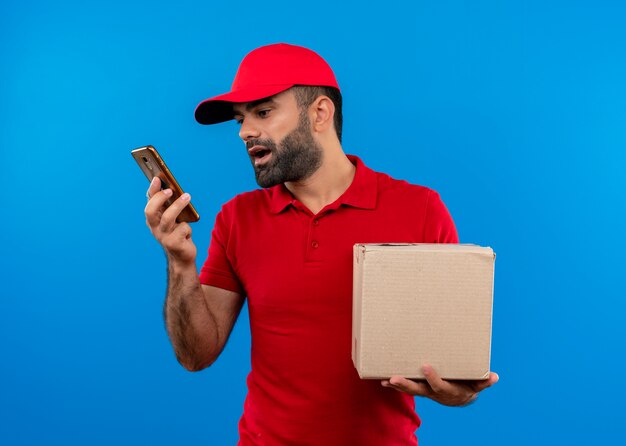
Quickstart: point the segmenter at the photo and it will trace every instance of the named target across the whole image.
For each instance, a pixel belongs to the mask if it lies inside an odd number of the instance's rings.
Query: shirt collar
[[[345,192],[333,203],[326,207],[338,208],[341,204],[363,209],[375,209],[377,200],[377,177],[376,173],[365,165],[358,156],[351,155],[347,155],[348,159],[355,165],[356,169],[355,175],[351,184]],[[281,212],[290,205],[292,205],[297,201],[282,183],[269,189],[271,196],[270,208],[271,212],[276,214]]]

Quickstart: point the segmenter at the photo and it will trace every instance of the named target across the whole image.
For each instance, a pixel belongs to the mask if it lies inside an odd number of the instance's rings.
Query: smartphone
[[[172,196],[167,200],[166,205],[169,206],[184,193],[176,180],[157,151],[153,146],[144,146],[131,151],[133,157],[150,182],[152,181],[154,177],[159,177],[161,181],[161,190],[169,188],[173,191]],[[181,212],[177,218],[176,222],[197,222],[200,216],[190,202]]]

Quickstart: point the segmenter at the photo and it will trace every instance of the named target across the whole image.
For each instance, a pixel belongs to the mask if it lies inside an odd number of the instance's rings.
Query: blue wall
[[[212,368],[197,374],[186,373],[175,361],[161,321],[165,279],[164,255],[144,224],[145,181],[128,151],[147,143],[158,147],[201,213],[202,221],[193,227],[201,258],[208,245],[213,219],[223,201],[256,185],[234,123],[204,128],[193,121],[194,106],[202,99],[227,90],[242,55],[259,45],[283,41],[312,47],[333,65],[344,95],[344,147],[374,168],[438,190],[454,216],[462,241],[492,246],[497,253],[492,363],[502,380],[468,408],[447,408],[418,398],[417,406],[424,425],[418,432],[422,444],[601,444],[622,436],[624,343],[626,220],[626,4],[618,1],[439,1],[348,5],[320,0],[306,9],[291,2],[131,2],[6,1],[0,3],[0,184],[2,192],[0,334],[0,443],[9,445],[202,444],[234,444],[244,396],[250,343],[245,310],[222,357]]]

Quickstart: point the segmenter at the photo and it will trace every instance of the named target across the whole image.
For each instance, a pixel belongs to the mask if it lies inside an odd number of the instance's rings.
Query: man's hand
[[[180,213],[190,202],[190,198],[189,194],[184,194],[171,204],[169,207],[165,208],[166,201],[171,197],[172,193],[171,189],[160,190],[161,182],[159,178],[155,177],[151,183],[149,188],[147,194],[149,200],[145,208],[146,222],[151,231],[154,236],[163,247],[169,259],[177,260],[179,262],[188,264],[195,261],[197,250],[191,238],[191,226],[187,223],[177,223],[176,219]]]
[[[444,405],[451,406],[459,406],[466,405],[474,401],[477,397],[479,392],[491,386],[497,382],[499,378],[496,373],[490,372],[488,379],[477,381],[443,380],[430,365],[424,365],[422,369],[427,381],[416,382],[400,376],[393,376],[388,380],[384,380],[380,383],[385,387],[389,387],[409,394],[415,396],[427,397]]]

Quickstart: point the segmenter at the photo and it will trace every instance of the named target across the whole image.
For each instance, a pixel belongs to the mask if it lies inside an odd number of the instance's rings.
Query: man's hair
[[[338,140],[341,142],[343,117],[342,116],[342,97],[340,92],[337,88],[322,86],[311,86],[297,85],[291,88],[294,92],[297,103],[300,109],[304,111],[321,95],[328,96],[335,106],[334,120],[333,121]]]

